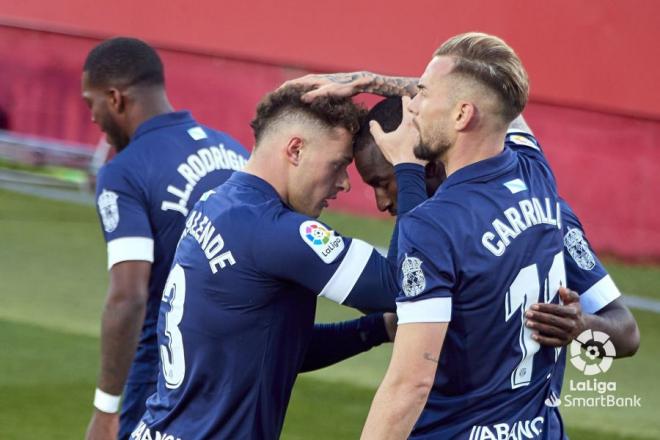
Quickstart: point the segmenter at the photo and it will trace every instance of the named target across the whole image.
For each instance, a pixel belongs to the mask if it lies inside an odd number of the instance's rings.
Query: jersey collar
[[[502,174],[511,170],[515,165],[515,153],[509,148],[505,146],[504,150],[496,156],[471,164],[460,169],[455,172],[447,178],[440,188],[446,188],[457,185],[461,183],[470,181],[481,182],[488,181]]]
[[[165,127],[183,124],[195,123],[190,112],[185,110],[183,111],[179,111],[167,113],[155,116],[147,120],[138,126],[131,140],[132,141],[150,131]]]
[[[279,195],[273,186],[263,179],[255,175],[241,171],[235,171],[227,181],[228,182],[240,186],[253,188],[264,194],[269,198],[280,199]]]

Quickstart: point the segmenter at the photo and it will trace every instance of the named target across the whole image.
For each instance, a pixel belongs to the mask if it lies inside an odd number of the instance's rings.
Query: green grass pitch
[[[107,284],[104,246],[93,208],[20,195],[0,190],[0,367],[0,439],[65,439],[82,438],[89,417],[98,363],[98,340],[99,318]],[[390,344],[321,371],[301,375],[295,387],[282,438],[287,439],[352,439],[358,437],[375,389],[384,373],[391,349]],[[643,408],[625,409],[564,408],[562,412],[572,439],[660,439],[660,423],[657,416],[660,405],[660,387],[657,380],[657,364],[660,359],[660,316],[650,312],[634,311],[642,331],[642,347],[635,358],[615,362],[611,370],[598,380],[617,381],[617,394],[641,396]],[[652,266],[628,266],[608,261],[608,267],[623,291],[651,298],[660,298],[660,269]],[[329,212],[323,219],[345,234],[356,235],[378,245],[386,245],[392,222],[362,219]],[[318,320],[325,322],[354,317],[355,312],[322,300],[318,309]],[[574,368],[567,366],[568,379],[580,377]]]

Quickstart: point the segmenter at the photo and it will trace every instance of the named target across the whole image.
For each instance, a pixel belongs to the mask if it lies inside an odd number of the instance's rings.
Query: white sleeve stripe
[[[417,301],[411,301],[397,302],[397,307],[398,325],[409,323],[422,323],[447,322],[451,322],[452,302],[451,297],[436,297]]]
[[[363,241],[354,238],[345,256],[337,269],[320,293],[319,296],[325,297],[340,304],[343,303],[357,282],[368,262],[374,249],[372,246]]]
[[[580,296],[580,301],[583,311],[593,314],[601,309],[617,298],[621,296],[620,292],[610,276],[611,275],[607,275],[600,280]]]
[[[125,261],[146,261],[154,263],[154,246],[153,239],[145,237],[124,237],[109,241],[107,244],[108,262],[108,271],[116,264]]]

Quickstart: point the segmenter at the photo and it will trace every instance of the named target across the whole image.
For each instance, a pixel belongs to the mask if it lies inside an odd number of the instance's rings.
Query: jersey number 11
[[[520,325],[519,342],[522,353],[522,358],[511,374],[511,388],[516,388],[529,385],[532,378],[534,356],[540,349],[539,343],[532,339],[532,331],[525,324],[525,313],[532,304],[538,302],[550,303],[557,294],[559,288],[566,285],[566,280],[563,252],[560,252],[554,256],[553,262],[544,283],[543,297],[541,297],[541,287],[537,264],[533,264],[521,269],[511,284],[505,299],[505,321],[510,321],[520,309]]]

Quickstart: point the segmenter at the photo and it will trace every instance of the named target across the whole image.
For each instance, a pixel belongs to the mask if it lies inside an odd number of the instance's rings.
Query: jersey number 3
[[[186,290],[186,283],[184,269],[178,263],[171,271],[168,277],[164,291],[162,301],[170,304],[170,309],[165,316],[165,336],[168,341],[167,345],[161,344],[160,349],[162,368],[167,388],[174,389],[178,388],[182,384],[185,374],[185,359],[182,336],[178,326],[182,321]]]
[[[566,285],[563,251],[555,255],[543,289],[543,297],[540,297],[541,291],[540,279],[537,266],[533,264],[520,270],[510,286],[505,299],[505,321],[510,321],[520,309],[520,327],[519,342],[522,353],[522,359],[511,374],[511,385],[513,389],[529,385],[532,376],[534,356],[540,349],[539,343],[532,339],[532,331],[525,324],[525,313],[532,304],[538,302],[551,302],[557,294],[559,288]]]

